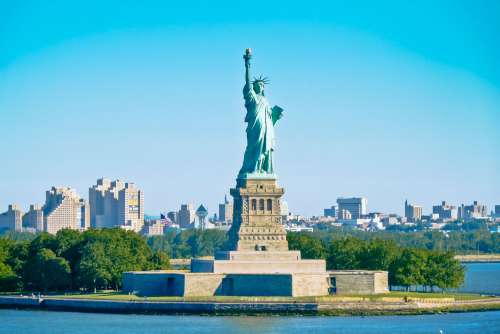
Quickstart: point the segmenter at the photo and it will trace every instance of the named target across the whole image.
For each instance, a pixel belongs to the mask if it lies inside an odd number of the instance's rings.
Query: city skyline
[[[500,50],[493,38],[500,33],[499,12],[483,6],[444,2],[437,8],[426,2],[408,18],[404,5],[354,6],[321,3],[305,11],[292,6],[279,16],[279,4],[266,4],[268,12],[243,20],[235,5],[201,6],[191,12],[190,6],[169,7],[155,2],[122,9],[114,15],[119,3],[103,5],[98,12],[92,10],[96,5],[54,3],[37,6],[6,5],[0,31],[0,148],[4,154],[0,178],[0,207],[2,212],[11,203],[20,203],[25,211],[29,204],[43,203],[44,191],[54,185],[70,186],[83,195],[98,176],[134,181],[146,194],[145,213],[153,213],[178,208],[181,203],[203,203],[213,214],[233,183],[244,151],[241,54],[245,47],[254,48],[256,73],[270,76],[270,100],[283,106],[286,114],[277,129],[276,169],[291,211],[308,216],[317,215],[341,197],[361,196],[369,199],[368,210],[404,214],[403,200],[423,206],[425,213],[444,199],[456,206],[477,200],[492,209],[500,200],[500,65]],[[86,14],[90,22],[72,20],[71,10]],[[377,12],[386,13],[380,21]]]
[[[428,209],[419,203],[404,201],[402,213],[395,211],[383,211],[376,208],[370,208],[366,197],[349,197],[341,196],[336,198],[335,204],[329,205],[321,210],[310,215],[306,215],[300,212],[288,210],[288,203],[285,198],[282,201],[286,207],[286,211],[294,216],[312,217],[331,216],[336,216],[341,215],[344,207],[338,208],[342,206],[350,206],[355,211],[349,210],[348,215],[354,214],[354,219],[367,216],[374,213],[380,213],[388,215],[395,214],[401,217],[415,214],[414,211],[416,207],[419,213],[416,216],[431,215],[437,212],[438,208],[442,206],[446,209],[454,209],[454,218],[450,216],[453,220],[465,218],[460,216],[460,209],[466,208],[470,205],[479,205],[486,208],[482,217],[486,217],[492,213],[493,217],[500,207],[499,203],[489,206],[483,202],[474,199],[459,203],[451,203],[445,200],[434,203]],[[185,225],[194,224],[195,212],[195,207],[201,207],[205,210],[205,203],[198,201],[190,201],[180,202],[171,207],[165,207],[156,212],[144,212],[144,194],[141,190],[137,189],[135,182],[126,182],[120,179],[112,180],[105,177],[97,178],[97,185],[94,184],[87,188],[86,196],[80,196],[78,190],[70,186],[51,186],[51,190],[58,189],[68,189],[75,193],[77,197],[86,203],[90,204],[90,219],[95,219],[94,214],[92,212],[96,210],[96,189],[103,193],[110,191],[117,197],[119,192],[114,188],[117,184],[124,189],[131,187],[134,192],[138,191],[139,202],[134,204],[135,206],[139,205],[140,216],[156,217],[163,216],[173,212],[177,213],[181,211],[185,210],[189,207],[191,218],[187,218]],[[12,202],[7,204],[7,213],[12,206],[21,211],[30,212],[33,206],[39,209],[48,204],[43,202],[24,203]],[[221,206],[230,205],[229,213],[232,212],[233,201],[228,201],[226,194],[223,199],[217,204],[217,208],[208,210],[208,214],[211,218],[215,213],[217,219],[220,219]],[[94,222],[91,224],[98,228],[103,226]],[[337,214],[331,214],[329,210],[333,210]],[[97,207],[102,207],[103,204],[98,204]],[[103,182],[107,185],[103,188]],[[0,213],[4,211],[0,207]],[[229,210],[223,207],[223,210]]]

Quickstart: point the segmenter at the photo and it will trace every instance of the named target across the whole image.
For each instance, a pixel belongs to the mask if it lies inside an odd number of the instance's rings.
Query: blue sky
[[[53,185],[70,185],[87,198],[88,188],[101,176],[136,182],[145,192],[147,213],[176,208],[183,202],[205,203],[212,214],[231,186],[240,167],[245,143],[244,109],[241,91],[243,83],[243,50],[247,47],[254,49],[253,72],[271,77],[266,92],[271,103],[284,107],[285,115],[277,129],[276,168],[292,212],[309,215],[318,214],[340,196],[367,196],[370,211],[402,213],[404,199],[423,205],[426,213],[441,199],[457,204],[479,200],[490,207],[500,201],[500,1],[426,1],[346,2],[184,1],[119,1],[5,1],[0,3],[0,186],[0,212],[12,201],[27,208],[30,203],[43,203],[45,191]]]

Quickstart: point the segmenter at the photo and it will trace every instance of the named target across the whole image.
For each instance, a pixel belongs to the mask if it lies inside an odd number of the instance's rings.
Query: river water
[[[456,313],[415,316],[332,317],[292,316],[222,316],[218,317],[202,316],[129,315],[36,311],[12,310],[0,310],[0,334],[57,334],[61,333],[82,334],[135,334],[177,333],[188,334],[195,333],[228,334],[259,333],[284,333],[288,334],[329,333],[353,334],[374,333],[403,333],[407,334],[428,333],[439,334],[442,329],[443,334],[456,333],[479,333],[483,334],[500,333],[500,311],[468,313]],[[500,294],[500,263],[486,263],[482,264],[467,264],[466,279],[461,291]]]
[[[460,288],[458,290],[462,292],[468,292],[500,295],[500,263],[469,263],[465,264],[466,270],[464,285]]]
[[[132,334],[139,333],[143,334],[176,333],[189,334],[193,333],[232,334],[260,333],[265,334],[277,333],[296,334],[330,333],[355,334],[372,333],[439,334],[441,329],[444,334],[480,333],[485,334],[500,333],[500,311],[471,313],[454,313],[435,315],[411,316],[338,317],[313,317],[309,316],[284,317],[218,316],[220,317],[200,316],[131,315],[38,311],[0,310],[0,334],[13,334],[23,333],[38,334]]]

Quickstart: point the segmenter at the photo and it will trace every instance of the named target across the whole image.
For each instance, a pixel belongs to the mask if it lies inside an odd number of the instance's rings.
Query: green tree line
[[[144,238],[136,233],[119,229],[88,230],[82,233],[74,230],[65,229],[58,232],[55,236],[45,233],[40,233],[30,240],[26,238],[12,238],[6,237],[0,238],[0,291],[64,291],[106,289],[120,289],[122,282],[122,275],[124,271],[136,270],[169,269],[169,259],[166,253],[159,251],[152,252]]]
[[[451,231],[444,233],[441,231],[433,230],[404,232],[395,230],[390,230],[370,232],[358,230],[338,228],[324,226],[324,229],[319,228],[314,231],[312,235],[328,243],[332,240],[347,236],[352,236],[364,240],[380,239],[387,240],[391,240],[401,247],[420,248],[437,251],[450,251],[458,254],[495,253],[500,254],[500,233],[491,233],[484,223],[479,228],[468,231]]]
[[[354,237],[350,235],[340,236],[327,242],[317,236],[307,233],[290,233],[287,237],[290,249],[300,250],[304,259],[325,259],[329,270],[349,270],[356,269],[389,271],[389,285],[403,287],[407,290],[411,287],[421,287],[426,290],[434,291],[436,287],[442,289],[457,288],[463,283],[465,271],[459,261],[455,260],[452,252],[445,252],[428,250],[424,248],[399,247],[395,241],[376,238],[365,240]]]

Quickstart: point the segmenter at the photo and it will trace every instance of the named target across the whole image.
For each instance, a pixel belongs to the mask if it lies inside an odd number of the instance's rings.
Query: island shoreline
[[[66,298],[40,298],[1,296],[0,301],[0,308],[7,309],[25,309],[47,311],[59,311],[93,313],[132,314],[195,315],[220,316],[249,315],[262,316],[269,315],[330,316],[362,316],[415,315],[464,312],[475,312],[500,310],[500,298],[491,298],[479,300],[459,301],[442,303],[430,302],[331,302],[327,303],[321,302],[316,303],[296,302],[218,302],[172,301],[166,302],[144,301],[129,301],[78,299]]]

